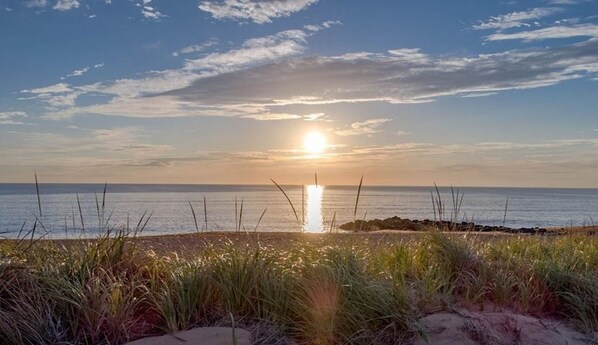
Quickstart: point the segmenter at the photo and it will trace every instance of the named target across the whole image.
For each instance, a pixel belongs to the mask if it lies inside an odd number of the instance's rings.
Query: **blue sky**
[[[581,0],[483,1],[214,0],[210,1],[122,0],[0,0],[0,182],[30,182],[34,170],[48,182],[262,183],[267,183],[272,176],[285,183],[306,183],[316,170],[326,184],[355,183],[363,173],[370,184],[428,185],[432,183],[460,185],[598,187],[598,19],[598,2]],[[302,151],[303,139],[310,130],[323,133],[329,145],[317,158]]]

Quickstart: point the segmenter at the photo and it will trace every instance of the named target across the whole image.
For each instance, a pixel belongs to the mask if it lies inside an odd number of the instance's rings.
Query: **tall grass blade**
[[[506,199],[504,211],[502,226],[504,227],[506,222],[507,212],[509,200],[508,196]]]
[[[361,191],[363,180],[363,175],[360,180],[360,182],[358,188],[356,200],[354,208],[353,220],[355,224],[356,218],[356,217],[359,201]]]
[[[287,194],[281,186],[272,179],[271,180],[276,186],[283,194],[286,198],[293,211],[293,212],[298,223],[300,222],[300,221],[295,208],[292,202]]]
[[[437,221],[436,210],[436,201],[434,195],[432,191],[430,191],[431,198],[432,202],[434,218],[434,221]]]
[[[102,226],[102,222],[103,223],[101,218],[100,211],[99,201],[98,198],[97,193],[94,193],[96,207],[98,222],[98,230],[100,230]]]
[[[268,209],[269,208],[265,208],[261,215],[260,216],[255,227],[254,232],[257,232],[257,230],[261,221],[265,214]]]
[[[101,212],[102,214],[102,223],[104,223],[105,215],[106,196],[107,188],[107,183],[105,183],[104,186],[102,196]]]
[[[242,228],[242,220],[243,212],[244,198],[242,198],[241,201],[240,208],[239,219],[238,228],[238,232],[240,232]]]
[[[302,224],[305,224],[305,187],[306,186],[302,185],[302,211],[301,209],[302,215]]]
[[[435,199],[437,212],[438,212],[438,219],[441,223],[443,221],[444,211],[444,206],[442,200],[442,198],[438,187],[435,182],[434,185],[434,187],[436,192],[437,198]]]
[[[199,230],[196,215],[192,204],[190,201],[188,202],[191,209],[192,214],[194,222],[195,228],[196,228],[196,232],[199,232]]]
[[[76,198],[78,206],[80,217],[82,232],[84,234],[85,234],[85,230],[84,217],[83,217],[81,205],[78,193],[76,194]]]
[[[330,231],[331,233],[334,232],[335,227],[336,215],[336,210],[333,214],[333,215],[330,227]]]
[[[205,230],[208,231],[208,224],[207,209],[207,205],[206,198],[204,195],[203,199],[204,209],[204,216],[205,226]]]
[[[43,215],[42,214],[42,209],[40,193],[38,179],[36,171],[34,174],[35,178],[36,190],[38,205],[40,219]]]

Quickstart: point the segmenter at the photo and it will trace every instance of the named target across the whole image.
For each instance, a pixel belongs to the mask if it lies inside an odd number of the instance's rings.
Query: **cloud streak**
[[[206,50],[209,48],[218,44],[218,40],[214,38],[200,44],[190,45],[172,53],[173,56],[177,57],[180,55],[193,53],[197,52],[201,52]]]
[[[78,0],[58,0],[53,9],[61,11],[67,11],[78,8],[80,4]]]
[[[153,20],[157,21],[167,16],[163,14],[159,11],[152,5],[151,4],[152,0],[142,0],[142,3],[138,3],[138,6],[141,7],[141,12],[144,17],[145,18],[149,20]]]
[[[0,125],[20,125],[24,124],[20,119],[27,117],[27,113],[20,111],[12,111],[10,112],[0,112]]]
[[[493,54],[485,54],[472,57],[432,57],[415,50],[391,51],[387,53],[357,53],[331,57],[313,57],[297,58],[198,79],[187,87],[165,93],[182,101],[204,106],[229,106],[250,105],[256,107],[272,107],[297,104],[309,105],[377,101],[393,103],[412,103],[432,101],[438,97],[452,95],[483,95],[504,90],[535,88],[557,84],[562,81],[595,75],[598,67],[598,40],[590,40],[566,46],[543,49],[514,50]]]
[[[318,0],[225,0],[223,1],[202,1],[198,6],[200,10],[210,13],[213,18],[221,20],[226,19],[241,21],[251,21],[258,24],[270,23],[274,18],[286,17],[295,12],[301,11],[309,6],[318,2]]]
[[[578,24],[580,25],[562,26],[554,26],[533,30],[511,33],[498,33],[487,36],[487,40],[492,41],[515,40],[520,40],[531,41],[551,39],[559,39],[579,37],[585,37],[598,38],[598,25],[594,24]]]
[[[77,86],[61,83],[47,87],[21,91],[26,95],[48,105],[46,116],[55,119],[67,118],[77,114],[94,114],[133,117],[231,116],[265,120],[300,119],[302,115],[283,109],[288,106],[299,105],[313,106],[325,104],[367,102],[382,102],[402,104],[429,102],[444,96],[457,96],[472,97],[489,95],[505,90],[527,89],[555,85],[563,81],[582,78],[596,78],[598,73],[598,40],[593,38],[577,43],[552,47],[530,48],[473,56],[432,56],[418,49],[403,48],[380,52],[357,52],[334,56],[304,56],[308,39],[319,31],[339,23],[329,21],[321,24],[246,40],[241,46],[222,52],[215,52],[186,60],[181,68],[148,73],[139,77]],[[109,101],[87,106],[76,106],[78,97],[87,94],[110,96]],[[519,38],[536,36],[549,37],[550,28],[501,35],[526,35]],[[595,25],[575,25],[575,32],[594,32]],[[355,128],[338,128],[339,133],[358,132]],[[196,50],[188,47],[179,52]]]
[[[544,7],[540,8],[535,8],[525,11],[513,12],[506,14],[492,17],[488,20],[480,23],[473,26],[473,29],[478,30],[486,30],[493,29],[501,31],[513,28],[526,27],[531,26],[530,21],[536,20],[545,17],[551,16],[562,11],[562,9],[555,7]]]
[[[374,119],[369,119],[365,121],[359,122],[355,122],[348,126],[348,128],[334,130],[335,135],[344,136],[370,135],[372,134],[382,132],[382,131],[379,127],[388,122],[393,120],[388,118],[378,118]]]

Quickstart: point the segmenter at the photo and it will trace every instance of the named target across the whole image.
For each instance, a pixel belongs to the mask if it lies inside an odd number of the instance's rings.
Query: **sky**
[[[316,171],[322,184],[357,184],[362,174],[369,185],[423,185],[553,187],[598,187],[598,1],[581,0],[499,1],[325,0],[0,0],[0,182],[32,182],[35,171],[43,182],[150,183],[269,183],[271,177],[281,183],[309,183]],[[325,137],[326,146],[320,155],[304,151],[304,137],[314,131]]]

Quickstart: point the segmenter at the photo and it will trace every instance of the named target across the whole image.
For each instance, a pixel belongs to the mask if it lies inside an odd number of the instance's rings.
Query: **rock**
[[[405,219],[395,216],[383,220],[379,219],[374,219],[366,221],[362,220],[357,220],[354,222],[349,222],[341,225],[339,229],[358,232],[361,231],[367,232],[381,230],[406,230],[419,231],[431,228],[436,228],[445,231],[457,231],[464,232],[468,231],[491,232],[501,232],[517,234],[543,235],[552,233],[544,228],[534,227],[536,228],[512,228],[501,226],[478,225],[472,222],[453,222],[444,220],[442,221],[433,221],[426,219],[422,221],[416,220]]]
[[[130,342],[124,345],[229,345],[233,344],[233,329],[224,327],[202,327],[165,335],[161,336],[143,338]],[[248,345],[252,344],[250,331],[238,328],[234,330],[237,345]]]

